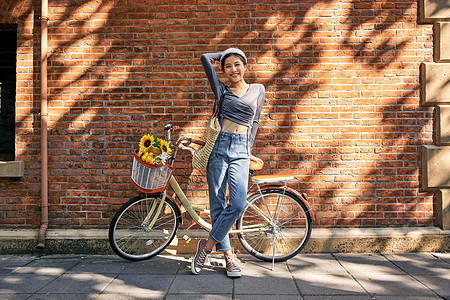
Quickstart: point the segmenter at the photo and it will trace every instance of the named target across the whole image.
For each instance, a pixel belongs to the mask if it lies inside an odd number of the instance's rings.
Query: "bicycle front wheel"
[[[148,259],[158,254],[168,246],[174,237],[178,227],[180,215],[178,210],[175,205],[171,200],[166,198],[161,205],[161,198],[152,196],[154,197],[136,197],[130,200],[121,207],[116,213],[112,219],[109,229],[109,242],[114,252],[121,257],[128,260],[137,261]]]
[[[237,236],[244,248],[252,255],[261,260],[281,262],[293,257],[299,253],[307,243],[310,237],[312,224],[312,220],[308,208],[296,195],[281,189],[266,189],[250,197],[246,208],[239,219],[236,225],[238,230],[244,230]],[[258,232],[253,230],[258,228]]]

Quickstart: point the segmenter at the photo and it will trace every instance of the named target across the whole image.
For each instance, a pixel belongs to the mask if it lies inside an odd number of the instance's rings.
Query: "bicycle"
[[[211,231],[211,224],[199,216],[198,212],[209,213],[208,210],[192,206],[173,174],[174,169],[173,165],[179,148],[190,148],[195,149],[191,144],[202,146],[205,142],[182,136],[175,144],[171,144],[173,151],[166,165],[150,165],[141,160],[135,150],[131,177],[134,186],[146,195],[134,197],[124,204],[120,208],[112,218],[109,229],[109,242],[114,252],[122,258],[133,261],[138,261],[152,258],[164,250],[172,241],[182,220],[180,205],[184,207],[187,212],[198,225],[207,230]],[[231,230],[229,234],[236,234],[244,249],[256,258],[266,261],[279,262],[292,258],[304,248],[310,238],[314,214],[305,194],[288,187],[288,183],[296,179],[296,175],[260,175],[251,177],[252,184],[248,190],[246,207],[236,223],[236,229]],[[165,127],[170,144],[171,132],[176,127],[169,124]],[[167,190],[170,185],[178,201],[168,195]],[[251,163],[250,170],[261,169],[263,165],[255,165]]]

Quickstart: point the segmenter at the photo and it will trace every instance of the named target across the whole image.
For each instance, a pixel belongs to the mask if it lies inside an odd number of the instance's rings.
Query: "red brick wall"
[[[247,81],[263,83],[266,87],[266,100],[253,153],[266,161],[264,173],[293,172],[302,176],[300,187],[308,193],[317,218],[316,226],[434,225],[433,195],[420,190],[420,145],[433,143],[433,110],[419,105],[419,64],[432,59],[432,26],[417,24],[417,2],[413,0],[395,1],[300,1],[249,1],[125,0],[55,1],[49,0],[49,180],[50,228],[104,228],[118,205],[138,193],[130,184],[131,153],[144,133],[163,135],[162,127],[167,123],[179,125],[181,135],[200,135],[211,112],[212,96],[199,60],[201,53],[221,51],[231,46],[238,46],[248,54],[250,65]],[[0,0],[0,23],[18,23],[16,159],[26,161],[25,177],[19,180],[0,179],[0,223],[2,228],[38,228],[40,212],[40,81],[40,2],[27,0]],[[207,203],[204,174],[190,169],[190,156],[185,151],[178,161],[176,175],[196,203]]]

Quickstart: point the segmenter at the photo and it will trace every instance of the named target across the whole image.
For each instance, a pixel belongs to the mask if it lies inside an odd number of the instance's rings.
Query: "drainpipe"
[[[41,226],[38,235],[38,248],[45,248],[45,238],[48,225],[48,169],[47,140],[47,122],[48,118],[47,107],[47,61],[48,43],[47,45],[48,33],[47,25],[48,19],[48,0],[42,0],[41,3],[41,111],[40,115],[41,121]]]

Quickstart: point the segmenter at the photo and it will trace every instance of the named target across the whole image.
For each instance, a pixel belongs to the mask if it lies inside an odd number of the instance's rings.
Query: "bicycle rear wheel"
[[[161,200],[159,197],[152,196],[150,197],[136,197],[130,200],[121,207],[112,218],[109,229],[109,242],[114,252],[121,257],[128,260],[137,261],[148,259],[158,254],[168,246],[174,237],[178,227],[179,223],[180,214],[176,206],[170,199],[166,198],[159,213],[156,217],[155,223],[151,227],[151,223],[157,213]]]
[[[282,189],[265,189],[258,193],[251,196],[248,200],[249,203],[236,224],[237,230],[242,230],[254,228],[259,228],[259,231],[246,232],[238,234],[238,238],[245,249],[252,255],[261,260],[281,262],[293,257],[299,253],[305,246],[310,238],[312,224],[312,220],[307,206],[295,195]],[[263,219],[263,213],[267,218]]]

